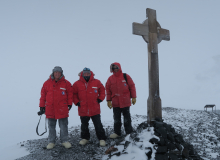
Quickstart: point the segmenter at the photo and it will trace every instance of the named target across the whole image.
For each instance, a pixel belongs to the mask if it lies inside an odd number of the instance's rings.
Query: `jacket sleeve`
[[[112,100],[111,97],[112,93],[110,89],[110,82],[109,77],[108,79],[105,86],[106,92],[106,99],[107,101],[111,101]]]
[[[129,87],[131,98],[136,98],[136,90],[135,85],[131,77],[127,74],[126,73],[127,79],[127,83]]]
[[[66,86],[68,98],[68,105],[72,105],[73,101],[73,95],[72,86],[70,82],[68,80],[67,82],[67,86]]]
[[[77,83],[75,82],[72,87],[73,97],[73,102],[75,105],[79,102],[78,93]]]
[[[47,92],[46,87],[46,81],[43,85],[42,89],[41,90],[41,94],[39,107],[45,107],[46,97]]]
[[[102,100],[102,102],[105,98],[105,89],[102,83],[99,81],[98,86],[99,95],[98,99]]]

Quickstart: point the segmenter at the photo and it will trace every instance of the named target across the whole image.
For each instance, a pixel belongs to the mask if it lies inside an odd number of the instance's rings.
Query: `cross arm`
[[[132,23],[133,30],[133,34],[143,36],[148,36],[149,28],[148,30],[148,25],[146,25],[134,22],[135,23]]]
[[[170,39],[170,34],[169,30],[161,28],[159,28],[158,31],[158,38],[160,41],[163,40],[169,41]]]

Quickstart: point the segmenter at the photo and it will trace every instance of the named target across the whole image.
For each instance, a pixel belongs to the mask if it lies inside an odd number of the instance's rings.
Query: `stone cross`
[[[141,35],[145,41],[146,42],[148,43],[148,67],[149,73],[148,71],[149,77],[149,96],[147,102],[147,109],[148,121],[149,125],[155,118],[162,118],[162,114],[161,101],[159,91],[159,74],[158,53],[158,42],[159,44],[162,40],[166,40],[169,41],[170,39],[170,35],[169,30],[163,29],[157,21],[156,18],[156,10],[155,10],[148,8],[146,9],[147,19],[142,23],[144,24],[135,23],[134,21],[133,26],[133,34],[137,35]]]

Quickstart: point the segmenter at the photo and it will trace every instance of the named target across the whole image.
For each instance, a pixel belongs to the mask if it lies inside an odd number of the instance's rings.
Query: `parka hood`
[[[111,64],[110,67],[110,72],[114,74],[115,76],[119,76],[122,72],[121,66],[120,63],[116,62],[115,62]],[[112,66],[114,65],[118,66],[119,70],[117,73],[114,73],[112,69]]]
[[[83,81],[87,82],[85,80],[85,78],[84,80],[82,73],[83,75],[83,71],[81,71],[78,75],[80,80]],[[91,71],[90,70],[91,74],[89,81],[90,81],[94,79],[94,75],[96,75]]]

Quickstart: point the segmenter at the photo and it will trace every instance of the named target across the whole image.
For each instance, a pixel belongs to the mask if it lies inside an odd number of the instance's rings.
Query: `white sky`
[[[155,1],[149,0],[113,0],[109,1],[103,0],[84,1],[68,0],[64,1],[58,0],[41,0],[37,1],[23,0],[15,1],[0,0],[0,65],[2,77],[0,81],[1,123],[2,128],[0,134],[1,140],[9,145],[32,138],[37,138],[35,128],[39,117],[37,115],[41,88],[44,82],[49,76],[54,66],[59,66],[63,68],[66,79],[73,83],[78,79],[77,73],[85,67],[89,67],[95,74],[95,78],[100,79],[104,85],[110,74],[109,67],[112,62],[120,62],[124,73],[128,73],[136,83],[137,93],[137,104],[131,107],[131,114],[147,114],[148,80],[148,66],[147,45],[141,37],[132,34],[132,22],[142,23],[146,18],[146,8],[151,8],[157,10],[157,20],[163,28],[170,30],[170,41],[162,41],[159,45],[159,54],[160,94],[163,108],[167,106],[186,109],[195,109],[202,110],[206,104],[216,104],[218,110],[220,103],[220,88],[219,84],[220,76],[220,60],[219,47],[220,23],[219,19],[220,13],[220,1],[196,1],[186,0],[182,1],[170,0],[159,0]],[[107,108],[106,101],[101,104],[102,114],[102,121],[112,120],[112,111]],[[73,107],[70,113],[69,126],[80,124],[77,108]],[[0,148],[4,147],[2,142]]]

